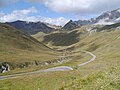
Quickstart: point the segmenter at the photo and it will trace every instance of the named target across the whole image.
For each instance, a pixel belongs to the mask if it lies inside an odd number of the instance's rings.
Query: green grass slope
[[[68,49],[67,50],[69,51],[69,49],[74,57],[72,61],[61,65],[76,65],[82,63],[86,59],[84,58],[88,59],[86,61],[90,60],[91,57],[88,55],[83,56],[85,57],[81,57],[81,55],[80,51],[89,51],[93,53],[97,58],[92,62],[84,66],[80,67],[78,67],[76,66],[73,71],[53,72],[42,73],[34,75],[27,75],[20,77],[18,77],[11,79],[0,81],[0,89],[13,90],[33,90],[33,89],[37,90],[41,89],[39,90],[119,90],[120,88],[120,63],[120,30],[114,29],[109,32],[95,32],[91,33],[86,30],[86,27],[82,28],[80,28],[74,31],[77,31],[77,33],[83,33],[78,35],[79,41],[71,45],[63,47]],[[62,46],[59,48],[63,50]],[[19,81],[19,82],[16,81],[20,80]]]
[[[40,62],[38,63],[46,61],[54,60],[58,57],[57,56],[56,52],[55,52],[41,43],[36,40],[28,35],[24,34],[26,33],[21,32],[10,26],[4,24],[0,24],[0,62],[1,64],[5,62],[9,63],[13,68],[16,67],[24,67],[26,65],[27,67],[30,63],[30,65],[34,65],[35,63],[36,62]]]
[[[47,35],[44,37],[43,43],[47,44],[51,42],[53,44],[51,45],[58,46],[68,46],[78,42],[80,40],[76,37],[79,37],[79,34],[81,34],[76,32],[78,31],[75,31],[71,32],[66,32],[54,33]]]
[[[106,69],[102,71],[99,71],[86,77],[79,79],[81,78],[72,77],[71,80],[71,84],[65,85],[58,89],[59,90],[67,90],[65,89],[70,90],[120,90],[120,67],[113,66],[111,67]]]

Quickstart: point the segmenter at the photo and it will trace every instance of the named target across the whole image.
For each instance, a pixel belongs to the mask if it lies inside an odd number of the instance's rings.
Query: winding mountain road
[[[96,57],[93,53],[86,51],[85,52],[89,54],[93,57],[93,58],[86,62],[78,65],[79,66],[83,66],[95,60],[96,58]]]
[[[60,67],[47,68],[49,69],[42,70],[31,72],[18,74],[8,75],[4,76],[0,76],[0,80],[8,79],[13,78],[17,76],[21,76],[26,75],[36,74],[44,72],[48,72],[59,71],[66,71],[73,70],[73,68],[72,67],[64,66],[58,66]],[[91,55],[92,57],[93,58],[88,61],[84,63],[77,65],[80,66],[78,67],[83,66],[87,64],[90,63],[96,59],[96,56],[90,52],[86,51],[83,51]]]

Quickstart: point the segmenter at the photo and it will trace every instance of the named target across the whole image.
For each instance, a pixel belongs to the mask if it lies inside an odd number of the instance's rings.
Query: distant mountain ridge
[[[118,23],[120,22],[120,8],[118,8],[118,9],[110,11],[108,11],[95,18],[92,18],[88,20],[82,20],[74,21],[70,20],[63,28],[64,29],[68,29],[68,30],[71,28],[68,28],[72,26],[73,30],[74,29],[77,27],[85,25],[89,25],[93,24],[98,25],[98,24],[103,25],[108,25]]]
[[[99,24],[112,24],[120,22],[120,8],[115,10],[109,11],[108,11],[99,16],[100,17],[95,18],[94,23]]]
[[[54,28],[50,27],[44,23],[42,22],[30,22],[22,21],[18,20],[18,21],[11,22],[7,22],[5,23],[11,26],[15,27],[15,28],[25,32],[29,34],[35,34],[39,32],[42,32],[47,33],[51,32],[55,30]]]

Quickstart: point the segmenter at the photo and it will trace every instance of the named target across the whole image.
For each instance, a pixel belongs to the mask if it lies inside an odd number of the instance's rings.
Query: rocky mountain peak
[[[100,24],[104,25],[108,25],[116,23],[119,23],[120,21],[120,8],[110,11],[105,12],[99,16],[95,18],[92,18],[88,20],[83,20],[73,21],[71,20],[62,28],[66,29],[70,29],[67,27],[71,27],[72,25],[72,29],[74,29],[80,26],[93,24],[97,25]]]

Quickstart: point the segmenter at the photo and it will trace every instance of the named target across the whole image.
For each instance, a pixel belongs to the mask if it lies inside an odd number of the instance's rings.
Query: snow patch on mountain
[[[115,20],[118,22],[120,22],[120,17],[117,19]]]
[[[63,28],[68,29],[72,27],[72,29],[78,28],[78,27],[86,25],[108,25],[118,23],[120,22],[120,8],[118,8],[118,9],[110,11],[105,12],[99,16],[95,18],[92,18],[88,20],[84,20],[72,21],[68,22]]]

